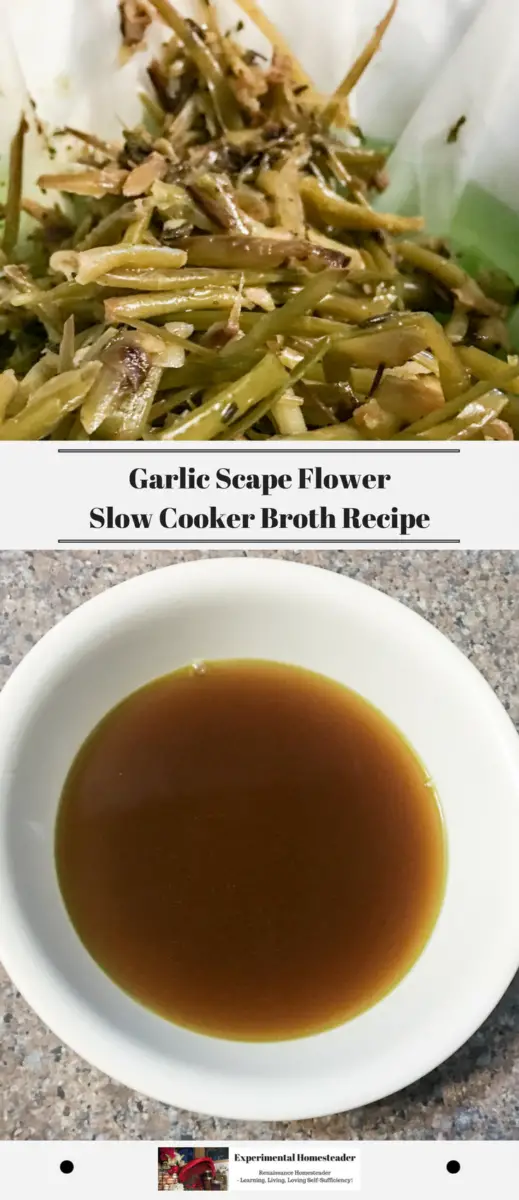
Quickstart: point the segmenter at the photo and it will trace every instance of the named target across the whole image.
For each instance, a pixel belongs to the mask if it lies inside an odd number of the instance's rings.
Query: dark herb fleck
[[[467,116],[462,115],[451,128],[447,136],[447,144],[453,144],[457,142],[460,131],[467,122]]]

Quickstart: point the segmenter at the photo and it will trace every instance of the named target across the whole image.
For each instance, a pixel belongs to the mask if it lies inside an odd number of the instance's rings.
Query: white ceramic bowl
[[[231,1118],[292,1119],[329,1114],[376,1100],[416,1080],[454,1052],[489,1014],[519,966],[519,738],[497,699],[474,667],[431,625],[386,595],[333,573],[281,561],[237,558],[198,561],[146,574],[109,590],[73,612],[36,645],[13,674],[0,698],[0,956],[22,994],[57,1036],[93,1064],[133,1089],[185,1108]],[[414,746],[436,782],[446,822],[449,864],[445,901],[433,934],[421,957],[397,988],[368,1012],[330,1032],[286,1043],[248,1044],[209,1038],[176,1027],[139,1006],[113,985],[85,951],[68,919],[58,888],[53,851],[54,824],[60,792],[72,760],[85,737],[104,714],[135,688],[194,659],[234,657],[277,660],[319,671],[355,689],[387,714]],[[326,836],[316,812],[316,837]]]

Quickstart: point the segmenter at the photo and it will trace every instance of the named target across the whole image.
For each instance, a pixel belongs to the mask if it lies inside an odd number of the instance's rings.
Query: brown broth
[[[86,949],[116,984],[148,1008],[181,1025],[214,1036],[254,1041],[301,1037],[336,1026],[376,1003],[401,980],[420,954],[434,926],[443,897],[446,857],[442,818],[436,794],[424,768],[398,730],[362,697],[325,677],[298,668],[261,661],[223,661],[187,668],[159,679],[129,696],[103,719],[78,752],[65,784],[57,819],[56,856],[59,883],[69,916]]]

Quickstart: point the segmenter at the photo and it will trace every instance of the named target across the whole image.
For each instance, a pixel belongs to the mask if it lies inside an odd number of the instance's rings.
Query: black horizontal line
[[[222,453],[238,453],[243,452],[247,454],[278,452],[292,454],[307,450],[317,450],[321,452],[337,452],[341,451],[352,454],[461,454],[460,448],[432,448],[428,447],[392,448],[352,448],[346,443],[341,443],[334,446],[316,444],[311,446],[307,444],[299,447],[287,447],[282,445],[259,447],[252,446],[232,448],[223,444],[217,446],[197,447],[174,445],[176,446],[165,447],[105,448],[88,447],[82,448],[58,448],[58,454],[167,454],[181,451],[193,454]]]
[[[279,542],[274,539],[242,539],[238,542],[233,542],[226,540],[204,539],[164,539],[160,538],[138,539],[100,539],[96,538],[88,539],[60,538],[57,544],[92,545],[155,545],[159,544],[178,545],[189,547],[198,545],[229,546],[238,549],[244,545],[263,545],[289,549],[294,545],[320,545],[329,546],[351,544],[369,545],[373,544],[402,545],[418,544],[423,545],[433,544],[437,545],[452,544],[457,545],[461,544],[461,539],[406,539],[405,543],[401,539],[293,539],[289,542]]]

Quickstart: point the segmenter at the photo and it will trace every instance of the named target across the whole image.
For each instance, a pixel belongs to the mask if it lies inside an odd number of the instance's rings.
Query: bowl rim
[[[229,1083],[210,1069],[202,1075],[187,1064],[174,1064],[174,1081],[171,1087],[172,1062],[158,1067],[144,1047],[120,1031],[114,1032],[88,1002],[75,994],[57,972],[50,969],[43,950],[27,934],[10,875],[5,826],[10,779],[5,782],[6,756],[11,738],[19,737],[27,714],[27,703],[33,691],[41,693],[45,666],[57,654],[59,658],[88,629],[106,627],[115,612],[139,611],[148,594],[203,589],[205,580],[215,583],[220,573],[227,587],[233,578],[252,581],[268,575],[281,587],[303,585],[302,572],[315,586],[318,600],[326,601],[326,596],[362,598],[375,592],[379,606],[442,648],[458,671],[492,718],[494,732],[517,772],[517,800],[519,808],[519,736],[508,714],[484,677],[456,645],[425,618],[385,592],[333,570],[279,558],[262,558],[250,555],[200,558],[176,563],[139,574],[109,587],[75,608],[43,635],[12,673],[0,695],[0,909],[4,915],[0,927],[0,958],[18,990],[53,1033],[99,1070],[129,1087],[168,1104],[226,1119],[258,1121],[293,1120],[324,1116],[381,1100],[420,1079],[451,1056],[483,1023],[508,987],[519,966],[519,904],[515,921],[510,922],[509,952],[496,973],[490,977],[484,994],[475,995],[472,1010],[441,1033],[441,1053],[437,1045],[421,1044],[419,1060],[413,1069],[407,1060],[382,1064],[380,1086],[366,1082],[364,1089],[357,1084],[353,1103],[348,1095],[347,1081],[337,1081],[328,1098],[317,1084],[315,1101],[299,1100],[293,1083],[289,1096],[258,1094],[240,1102],[240,1081]],[[43,979],[35,980],[35,953],[44,969]]]

